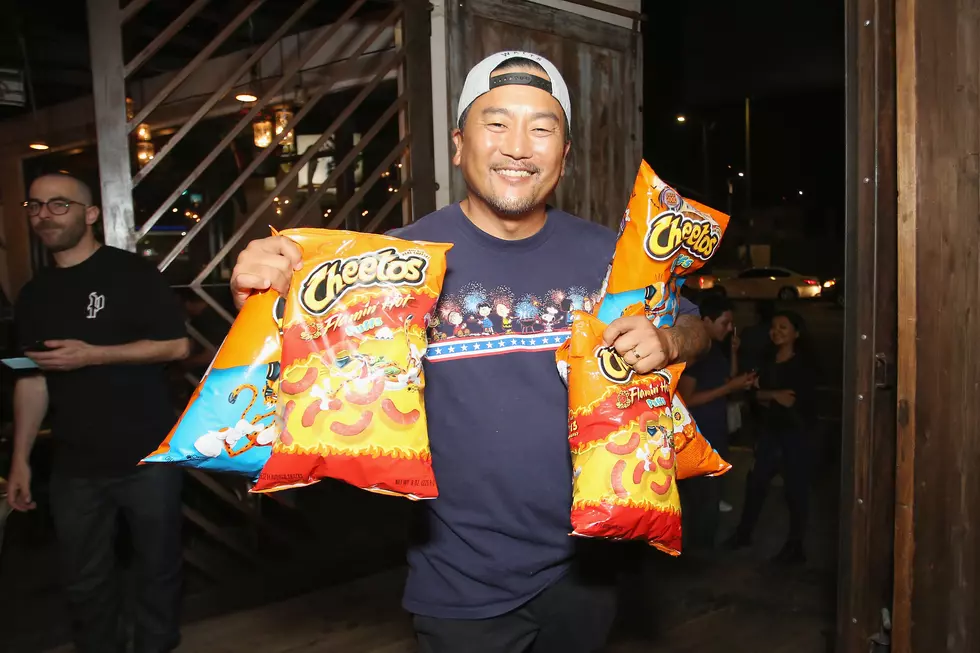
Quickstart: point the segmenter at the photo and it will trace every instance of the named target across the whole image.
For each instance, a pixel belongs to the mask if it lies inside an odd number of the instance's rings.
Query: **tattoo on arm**
[[[693,315],[682,315],[677,320],[676,325],[668,330],[672,344],[673,362],[683,362],[689,365],[710,348],[710,341],[701,320]]]

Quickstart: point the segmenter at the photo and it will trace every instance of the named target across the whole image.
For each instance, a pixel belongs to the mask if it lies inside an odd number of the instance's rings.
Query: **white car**
[[[820,281],[815,277],[804,275],[784,268],[772,267],[749,268],[734,277],[718,279],[713,286],[723,290],[728,297],[735,299],[771,299],[790,300],[800,298],[812,298],[820,296],[822,290]]]

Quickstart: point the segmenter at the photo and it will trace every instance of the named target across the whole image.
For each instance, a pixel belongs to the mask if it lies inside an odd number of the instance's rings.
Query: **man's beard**
[[[469,189],[496,213],[502,216],[516,218],[525,215],[535,208],[538,204],[536,197],[537,193],[533,192],[526,196],[521,198],[506,198],[494,195],[489,196],[482,193],[476,188]]]
[[[63,227],[47,228],[37,229],[36,231],[48,250],[53,253],[69,250],[78,245],[84,236],[86,231],[86,226],[84,220],[80,220]],[[47,239],[41,234],[46,232],[52,235]]]

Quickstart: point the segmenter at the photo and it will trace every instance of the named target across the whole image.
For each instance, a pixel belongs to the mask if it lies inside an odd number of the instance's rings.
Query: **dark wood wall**
[[[897,315],[895,59],[895,0],[848,0],[846,18],[847,40],[847,214],[844,415],[842,460],[840,573],[838,587],[838,653],[867,653],[869,638],[885,639],[883,611],[892,609],[895,464],[896,453],[895,426],[896,403],[895,366],[897,355]]]
[[[980,651],[980,294],[980,0],[896,0],[898,153],[899,381],[894,640],[894,653],[969,653]]]
[[[484,57],[501,50],[526,50],[545,56],[556,65],[568,85],[572,104],[572,145],[565,176],[555,193],[557,206],[573,214],[617,228],[628,201],[642,152],[642,129],[640,121],[642,95],[639,91],[642,57],[638,32],[535,3],[506,0],[470,0],[447,3],[450,121],[456,120],[456,105],[466,73]],[[451,180],[451,199],[458,202],[466,195],[461,173],[454,169]]]

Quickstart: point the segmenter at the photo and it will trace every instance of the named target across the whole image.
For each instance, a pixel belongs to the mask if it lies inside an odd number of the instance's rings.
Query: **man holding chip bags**
[[[568,438],[568,395],[555,369],[554,351],[569,338],[568,312],[594,306],[616,244],[616,233],[548,206],[546,200],[562,178],[570,145],[571,103],[565,82],[551,61],[528,52],[501,52],[484,59],[469,72],[459,100],[453,163],[462,170],[468,197],[391,234],[405,239],[453,243],[424,366],[430,447],[440,497],[429,502],[408,556],[410,571],[402,605],[413,614],[421,652],[592,652],[604,647],[615,613],[615,545],[569,537],[572,476]],[[645,373],[675,362],[690,362],[709,345],[694,306],[682,299],[681,316],[673,328],[657,329],[642,315],[615,319],[602,335],[638,373]],[[293,272],[302,268],[300,248],[284,237],[255,240],[241,253],[232,276],[232,288],[239,306],[251,292],[271,288],[285,294]]]
[[[15,432],[7,501],[17,511],[33,510],[30,455],[37,432],[50,408],[54,455],[50,492],[51,508],[74,629],[75,647],[81,653],[105,653],[123,645],[119,625],[122,605],[119,594],[115,550],[118,516],[125,517],[132,537],[136,580],[135,652],[160,653],[173,650],[179,641],[178,616],[181,582],[181,469],[161,466],[137,466],[140,460],[172,427],[174,420],[163,364],[186,357],[189,347],[183,316],[174,293],[155,267],[130,252],[99,244],[92,229],[101,214],[86,183],[65,173],[36,178],[23,205],[34,232],[52,255],[54,265],[40,271],[22,290],[14,307],[18,344],[39,368],[18,378],[14,395]]]

